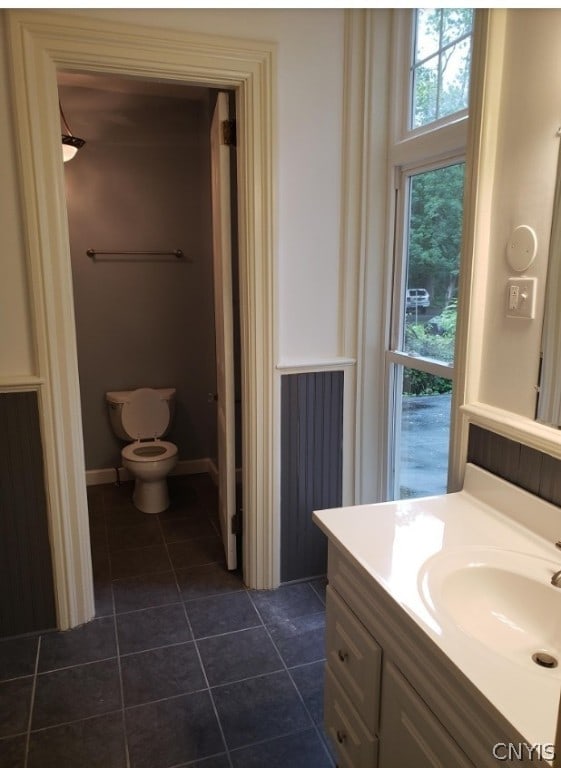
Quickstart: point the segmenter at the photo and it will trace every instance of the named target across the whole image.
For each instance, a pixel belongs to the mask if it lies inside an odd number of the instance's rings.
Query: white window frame
[[[414,46],[414,9],[401,9],[395,11],[392,47],[392,70],[393,76],[390,85],[393,97],[390,101],[393,107],[390,117],[390,160],[393,165],[405,165],[410,163],[421,162],[430,158],[437,159],[460,150],[464,153],[467,142],[468,111],[464,110],[442,118],[432,123],[413,129],[409,128],[411,105],[410,91],[411,87],[411,58]]]
[[[386,402],[387,447],[384,453],[384,478],[385,498],[395,498],[394,458],[398,455],[399,427],[396,416],[398,386],[405,366],[450,379],[455,385],[455,367],[441,362],[408,355],[397,348],[403,328],[406,252],[407,247],[406,236],[404,179],[412,175],[465,161],[467,141],[468,113],[464,110],[415,129],[410,129],[411,81],[411,64],[415,41],[414,34],[415,9],[395,10],[392,46],[392,78],[390,83],[391,103],[388,155],[388,177],[392,183],[388,187],[388,199],[394,199],[393,219],[387,257],[393,277],[391,288],[387,293],[388,306],[385,315],[387,326],[385,330],[386,348],[384,359]],[[454,431],[451,427],[449,457],[453,451]]]

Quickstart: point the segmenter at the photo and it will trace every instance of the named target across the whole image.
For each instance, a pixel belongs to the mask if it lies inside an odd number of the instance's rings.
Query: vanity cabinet
[[[325,725],[341,768],[491,768],[538,764],[551,768],[559,709],[559,670],[536,666],[531,655],[538,647],[557,647],[549,616],[554,616],[560,593],[549,585],[552,573],[559,569],[559,555],[552,542],[558,539],[559,509],[478,467],[467,464],[462,491],[438,496],[320,510],[312,517],[328,539],[328,581],[326,607]]]
[[[325,727],[336,754],[338,768],[449,768],[475,768],[469,759],[392,659],[394,646],[384,635],[384,615],[377,613],[375,605],[366,605],[362,600],[358,577],[351,562],[330,548],[326,611],[326,659],[324,713]],[[415,665],[427,665],[420,653],[413,661]],[[371,629],[379,624],[380,635]]]

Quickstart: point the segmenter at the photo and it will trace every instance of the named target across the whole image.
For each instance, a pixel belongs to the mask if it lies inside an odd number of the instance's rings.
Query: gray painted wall
[[[215,403],[208,403],[208,393],[215,391],[215,351],[212,264],[208,91],[196,88],[194,99],[158,94],[157,88],[142,94],[119,91],[109,82],[110,90],[64,84],[59,89],[63,108],[73,133],[86,139],[87,144],[65,168],[86,466],[95,469],[119,465],[122,444],[111,432],[104,396],[105,391],[145,386],[177,388],[176,418],[168,438],[177,443],[181,460],[216,456]],[[86,255],[86,250],[163,250],[180,248],[193,259],[191,263],[170,258],[93,260]]]

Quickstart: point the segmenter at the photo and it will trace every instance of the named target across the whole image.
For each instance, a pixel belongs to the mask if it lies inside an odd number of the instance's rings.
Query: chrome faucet
[[[551,579],[551,584],[556,587],[561,587],[561,570],[558,570],[558,571],[554,573]]]

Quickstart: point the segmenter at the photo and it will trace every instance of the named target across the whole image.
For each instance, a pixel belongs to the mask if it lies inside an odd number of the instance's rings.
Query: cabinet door
[[[326,608],[326,638],[327,660],[330,668],[369,730],[375,735],[378,731],[381,665],[382,651],[380,647],[333,589],[328,585]]]
[[[452,768],[475,768],[438,720],[401,674],[391,663],[386,663],[383,672],[379,768]]]

